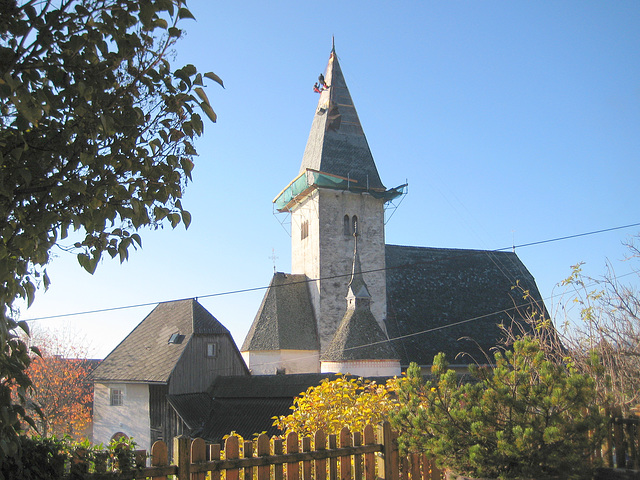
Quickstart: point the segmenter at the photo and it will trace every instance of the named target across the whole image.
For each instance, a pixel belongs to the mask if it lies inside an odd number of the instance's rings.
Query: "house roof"
[[[167,383],[173,370],[193,335],[230,334],[224,326],[194,299],[183,300],[161,303],[107,356],[93,372],[92,377],[93,381],[160,383]],[[176,343],[169,343],[170,338],[175,334]]]
[[[294,275],[277,272],[274,275],[253,323],[242,345],[241,351],[280,350],[292,349],[301,350],[319,350],[319,344],[316,328],[316,324],[305,275]]]
[[[529,292],[534,300],[542,304],[541,297],[533,277],[515,253],[477,250],[435,248],[386,245],[387,289],[387,332],[404,366],[413,361],[423,365],[432,364],[434,355],[444,351],[450,364],[471,364],[474,358],[479,361],[486,360],[482,352],[489,353],[503,335],[498,324],[510,325],[513,317],[521,321],[522,315],[513,305],[520,305],[523,311],[530,307],[529,302],[523,300],[518,290],[513,288],[517,283]],[[460,352],[466,352],[474,357],[455,358]]]
[[[172,395],[168,397],[171,404],[190,429],[191,437],[198,436],[210,442],[221,442],[223,437],[233,431],[247,439],[264,430],[270,436],[280,433],[273,425],[273,417],[290,414],[294,398],[312,386],[319,385],[323,379],[337,377],[332,374],[293,374],[291,375],[222,376],[215,379],[208,392],[200,394],[184,395]]]
[[[381,181],[367,141],[340,66],[337,55],[334,48],[330,56],[324,77],[329,88],[321,93],[302,161],[300,173],[310,169],[335,175],[357,181],[354,187],[376,190],[384,190],[385,188]]]

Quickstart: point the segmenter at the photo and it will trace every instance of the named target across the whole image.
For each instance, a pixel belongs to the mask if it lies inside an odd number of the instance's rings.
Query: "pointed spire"
[[[332,39],[332,49],[324,77],[326,87],[321,93],[301,165],[300,173],[304,172],[307,168],[347,178],[353,181],[352,187],[367,190],[385,190],[380,178],[373,158],[335,52],[335,43]]]
[[[354,234],[354,253],[353,257],[351,278],[348,287],[347,300],[348,304],[347,308],[356,308],[361,305],[363,299],[370,300],[371,297],[362,275],[361,265],[357,248],[358,246],[357,240],[358,236],[357,225]]]

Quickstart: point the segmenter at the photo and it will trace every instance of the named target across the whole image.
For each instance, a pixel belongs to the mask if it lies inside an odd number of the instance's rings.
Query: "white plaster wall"
[[[362,361],[336,362],[321,362],[321,373],[347,373],[353,375],[367,377],[392,376],[401,375],[401,369],[400,362],[396,360],[366,360]]]
[[[94,443],[100,443],[107,444],[115,433],[121,432],[134,439],[140,448],[150,450],[149,386],[145,384],[109,384],[95,383],[94,388],[93,439]],[[120,406],[110,406],[110,388],[121,388],[124,392],[124,404]]]
[[[281,351],[258,351],[242,352],[242,355],[248,367],[253,375],[274,375],[278,369],[285,369],[286,374],[309,373],[319,373],[319,352],[306,350],[283,350]]]
[[[329,345],[346,309],[346,294],[353,260],[354,238],[343,234],[343,219],[345,214],[358,217],[358,250],[364,278],[371,295],[371,312],[385,332],[386,304],[385,246],[383,201],[367,194],[327,189],[317,189],[292,212],[292,273],[304,273],[311,279],[321,279],[310,284],[310,288],[322,352]],[[301,240],[300,227],[305,219],[309,222],[309,237]]]

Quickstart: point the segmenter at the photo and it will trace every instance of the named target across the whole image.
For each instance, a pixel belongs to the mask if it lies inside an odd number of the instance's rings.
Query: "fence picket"
[[[341,480],[352,480],[351,466],[351,455],[340,456],[340,470]],[[343,427],[340,433],[340,448],[348,447],[352,447],[352,439],[350,430],[346,427]]]
[[[286,452],[289,454],[294,453],[298,453],[299,451],[298,434],[294,432],[290,432],[287,436],[286,441]],[[300,470],[298,460],[293,462],[288,462],[286,470],[286,480],[300,480]]]
[[[283,452],[283,441],[279,438],[275,438],[273,441],[273,449],[274,455],[281,455]],[[284,480],[283,469],[283,464],[275,464],[274,467],[274,480]]]
[[[355,480],[363,480],[362,458],[362,454],[354,454],[353,457],[353,475]],[[361,432],[353,432],[353,446],[358,447],[362,445],[362,436]]]
[[[364,456],[364,460],[365,480],[375,480],[376,476],[375,467],[376,469],[376,459],[374,453],[366,453]],[[367,425],[363,431],[364,437],[364,445],[373,445],[376,441],[375,437],[375,433],[372,425]]]
[[[312,480],[312,474],[311,461],[306,459],[303,463],[303,469],[302,476],[303,480]],[[302,452],[306,453],[311,452],[311,438],[307,436],[302,438]]]
[[[210,444],[209,447],[209,461],[215,461],[220,460],[221,454],[221,446],[218,444]],[[221,476],[219,469],[211,472],[210,480],[220,480]]]
[[[206,444],[202,438],[196,438],[191,444],[191,462],[193,463],[202,462],[206,461]],[[206,476],[206,472],[200,472],[196,473],[191,473],[191,480],[205,480]]]
[[[237,436],[231,435],[226,439],[225,444],[224,453],[225,451],[225,459],[231,460],[239,458],[239,440]],[[237,468],[226,469],[226,480],[239,480],[239,469]]]
[[[253,442],[249,441],[245,441],[243,444],[243,458],[253,458]],[[253,480],[254,473],[254,468],[250,466],[244,468],[244,480]]]
[[[258,436],[257,443],[257,457],[267,457],[270,453],[270,444],[268,436],[266,434],[262,434]],[[266,465],[257,467],[257,480],[270,480],[270,468],[268,464]]]
[[[327,476],[327,462],[325,458],[315,460],[315,480],[326,480]],[[314,440],[314,448],[316,452],[324,452],[326,449],[326,436],[324,431],[320,430],[315,433]]]
[[[337,480],[337,464],[338,460],[337,457],[331,457],[329,460],[329,480]],[[329,449],[337,449],[337,436],[334,434],[328,436],[329,442]]]
[[[151,448],[151,467],[163,467],[169,465],[168,454],[168,449],[166,444],[162,441],[155,441]],[[156,476],[150,478],[153,480],[168,480],[166,475],[161,476]]]

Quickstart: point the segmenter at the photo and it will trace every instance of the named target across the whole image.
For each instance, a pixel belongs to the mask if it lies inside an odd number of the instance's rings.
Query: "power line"
[[[160,302],[150,302],[105,308],[86,311],[75,312],[24,319],[27,322],[63,318],[74,316],[85,315],[137,308],[152,306],[161,303],[165,303],[196,298],[211,298],[251,292],[269,289],[270,286],[254,287],[234,290],[171,300],[167,300]],[[587,232],[566,236],[532,242],[490,250],[474,250],[469,253],[469,256],[476,255],[483,255],[489,253],[507,251],[516,248],[522,248],[540,245],[565,240],[588,236],[634,227],[640,226],[640,222],[630,224]],[[388,267],[363,271],[362,274],[412,267],[419,264],[424,264],[435,263],[446,260],[453,257],[444,257],[439,259],[423,262],[415,262],[392,267]],[[340,278],[352,275],[348,273],[313,279],[308,279],[287,283],[290,285],[301,283],[309,283],[321,280],[327,280],[336,278]]]

